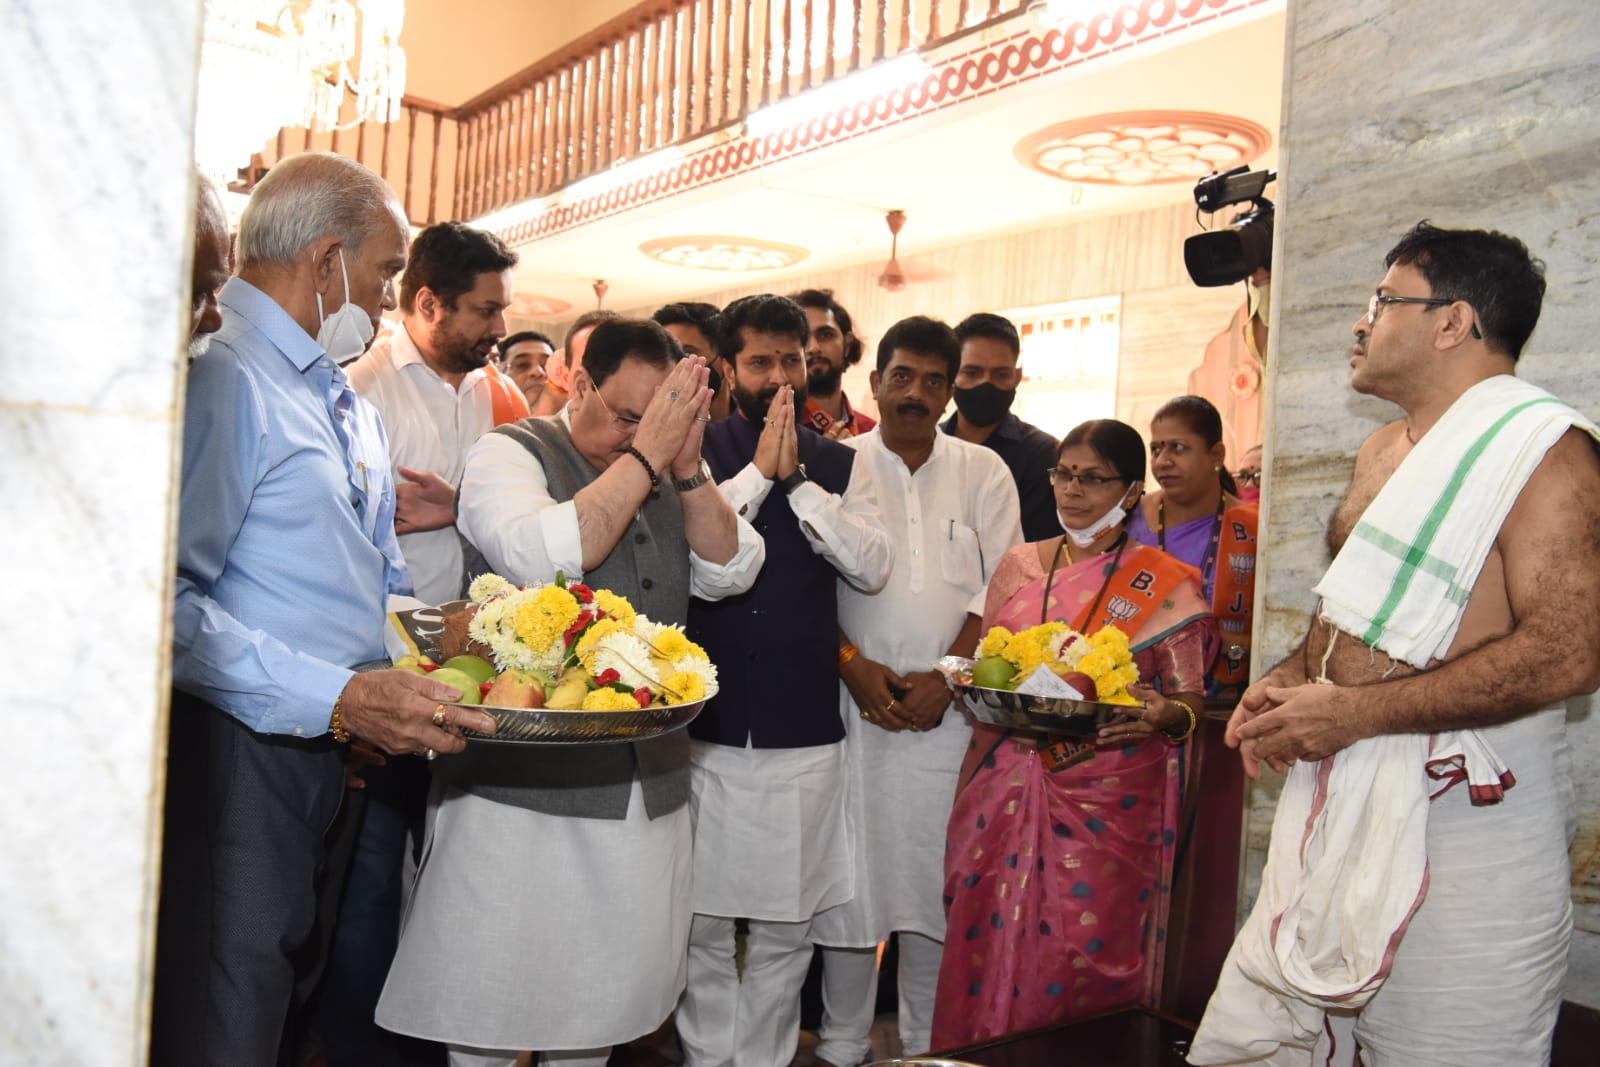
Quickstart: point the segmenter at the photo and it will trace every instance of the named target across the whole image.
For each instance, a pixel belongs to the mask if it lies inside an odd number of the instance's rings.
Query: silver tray
[[[944,657],[936,666],[950,681],[952,687],[978,721],[995,726],[1082,738],[1094,736],[1103,725],[1127,719],[1131,706],[1065,698],[1044,697],[1010,691],[960,684],[954,680],[956,670],[972,666],[972,661],[955,657]]]
[[[1041,697],[1009,691],[959,685],[955,688],[977,720],[992,725],[1082,738],[1094,736],[1102,726],[1127,718],[1129,706],[1063,698]]]
[[[496,732],[488,735],[464,728],[462,735],[474,743],[520,745],[552,745],[624,743],[654,738],[688,726],[716,691],[713,687],[704,700],[691,703],[638,709],[634,711],[598,711],[512,708],[462,704],[450,705],[488,713],[496,724]]]

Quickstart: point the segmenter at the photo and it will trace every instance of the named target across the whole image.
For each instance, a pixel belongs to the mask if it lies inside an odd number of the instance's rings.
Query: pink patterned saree
[[[941,1050],[1135,1003],[1152,1004],[1160,988],[1162,949],[1179,808],[1179,746],[1157,735],[1133,745],[1096,747],[1094,758],[1051,772],[1041,760],[1036,735],[978,726],[947,830],[944,890],[948,921],[937,991],[932,1047]],[[983,626],[1022,630],[1047,617],[1073,623],[1096,598],[1114,561],[1109,553],[1056,571],[1049,584],[1035,544],[1012,548],[998,567],[988,590]],[[1169,693],[1203,691],[1206,666],[1215,650],[1217,627],[1195,581],[1185,580],[1130,640],[1142,681]]]

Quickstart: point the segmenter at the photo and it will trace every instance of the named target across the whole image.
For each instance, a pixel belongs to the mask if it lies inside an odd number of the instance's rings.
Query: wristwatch
[[[711,480],[711,472],[707,463],[702,456],[698,469],[695,474],[686,479],[678,479],[674,477],[672,481],[673,486],[680,494],[695,489]]]
[[[787,495],[792,493],[795,488],[809,480],[807,473],[803,464],[799,464],[790,474],[779,480],[777,484]]]

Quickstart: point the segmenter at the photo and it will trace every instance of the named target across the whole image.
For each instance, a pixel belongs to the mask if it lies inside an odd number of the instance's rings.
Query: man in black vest
[[[715,601],[691,601],[689,631],[718,665],[720,690],[691,728],[691,806],[696,828],[694,904],[686,992],[676,1017],[688,1067],[785,1067],[793,1056],[799,1026],[799,991],[812,955],[808,939],[812,915],[851,897],[852,878],[843,807],[843,726],[839,715],[836,596],[838,578],[870,594],[884,585],[891,566],[889,539],[878,516],[870,475],[851,450],[798,424],[805,397],[806,312],[787,298],[766,294],[739,299],[724,310],[716,344],[730,372],[737,412],[705,431],[704,454],[725,497],[765,540],[768,562],[749,592]],[[741,978],[735,962],[735,921],[748,920]]]
[[[376,1020],[391,1030],[448,1044],[452,1067],[512,1067],[520,1050],[537,1049],[564,1067],[605,1067],[610,1046],[653,1031],[670,1015],[681,991],[690,921],[691,851],[687,738],[680,731],[641,743],[533,748],[473,745],[463,759],[438,761],[430,837]],[[483,435],[468,452],[457,509],[471,576],[490,570],[515,583],[550,582],[558,572],[619,594],[657,623],[684,623],[691,594],[709,600],[746,591],[765,557],[759,536],[728,507],[701,460],[701,436],[711,398],[705,367],[650,321],[615,320],[596,326],[574,378],[570,403],[556,417],[523,419]]]

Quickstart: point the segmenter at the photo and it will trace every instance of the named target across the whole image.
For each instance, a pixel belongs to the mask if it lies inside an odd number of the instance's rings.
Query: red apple
[[[1080,694],[1082,699],[1091,700],[1097,699],[1097,688],[1093,678],[1084,673],[1077,671],[1070,671],[1061,675],[1062,681]]]

